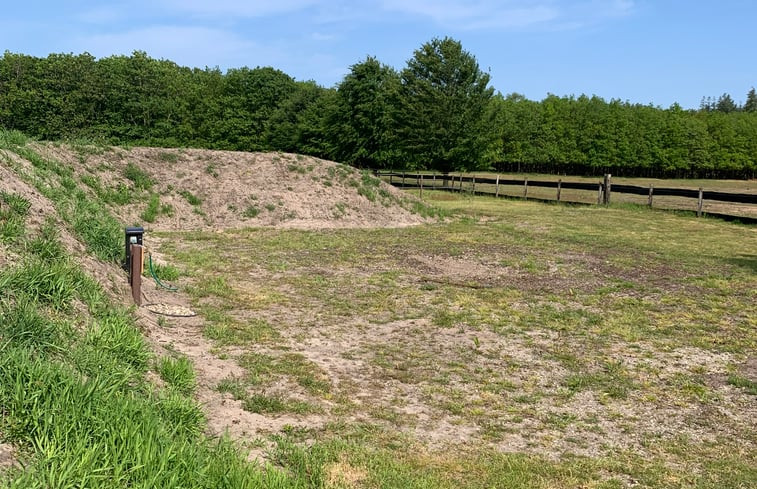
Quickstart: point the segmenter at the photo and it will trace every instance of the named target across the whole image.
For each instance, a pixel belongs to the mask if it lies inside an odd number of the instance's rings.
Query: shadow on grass
[[[726,261],[734,265],[742,267],[752,271],[752,272],[757,273],[757,255],[751,254],[742,254],[732,258],[728,258]]]

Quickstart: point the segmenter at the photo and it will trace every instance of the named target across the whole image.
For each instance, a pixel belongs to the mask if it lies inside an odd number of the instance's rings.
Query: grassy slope
[[[146,380],[145,374],[155,363],[130,311],[111,302],[100,286],[66,254],[57,234],[61,217],[97,256],[112,262],[120,251],[120,229],[101,204],[88,198],[66,168],[31,151],[19,133],[1,133],[0,146],[31,161],[34,167],[24,177],[55,203],[60,216],[52,216],[38,229],[27,226],[30,205],[25,196],[10,192],[0,193],[0,244],[14,260],[0,272],[0,436],[0,441],[15,445],[19,464],[0,476],[0,487],[164,487],[298,487],[298,482],[280,472],[249,465],[229,441],[204,439],[204,416],[192,397],[192,372],[181,359],[160,359],[154,367],[167,385],[160,390]]]

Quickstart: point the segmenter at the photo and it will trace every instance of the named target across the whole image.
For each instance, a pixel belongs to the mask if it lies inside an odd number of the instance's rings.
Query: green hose
[[[148,259],[149,269],[150,273],[157,285],[166,290],[174,292],[178,291],[178,288],[173,286],[168,286],[162,283],[158,277],[154,270],[152,258],[151,253],[148,253]]]

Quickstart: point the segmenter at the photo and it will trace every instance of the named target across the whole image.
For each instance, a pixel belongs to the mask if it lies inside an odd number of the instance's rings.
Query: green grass
[[[243,211],[242,216],[246,218],[255,218],[260,212],[259,208],[253,205],[250,205]]]
[[[152,267],[153,271],[159,280],[172,282],[178,280],[181,274],[178,268],[172,265],[168,264],[161,264],[153,262]],[[148,268],[145,268],[145,274],[150,273]]]
[[[50,218],[37,230],[29,229],[22,216],[23,232],[13,241],[14,260],[0,269],[0,443],[14,445],[19,464],[0,470],[0,488],[84,487],[173,488],[177,487],[218,488],[298,487],[293,477],[280,470],[249,464],[236,445],[226,438],[212,439],[205,437],[205,418],[197,402],[187,398],[195,383],[191,364],[182,357],[159,360],[157,368],[168,388],[160,390],[146,380],[145,374],[152,363],[152,354],[130,310],[112,303],[101,287],[63,252],[54,218]],[[40,171],[50,171],[50,161],[36,160]]]
[[[124,171],[124,177],[131,181],[137,190],[149,191],[155,183],[153,179],[143,170],[133,163],[128,163]]]
[[[225,380],[217,388],[241,401],[243,408],[269,418],[302,420],[264,438],[272,468],[249,465],[232,441],[206,439],[204,415],[192,398],[192,365],[180,354],[155,361],[129,311],[113,305],[99,286],[63,254],[55,226],[75,222],[77,208],[90,218],[107,215],[106,203],[91,191],[82,192],[69,169],[24,148],[14,147],[33,161],[29,180],[53,199],[62,217],[36,229],[21,218],[23,227],[4,248],[21,255],[0,272],[0,442],[14,444],[23,464],[0,478],[0,487],[596,487],[752,487],[757,479],[754,430],[747,411],[754,399],[751,356],[757,347],[754,336],[755,244],[754,228],[633,208],[581,208],[423,192],[427,207],[446,216],[445,221],[412,228],[314,231],[262,228],[221,232],[161,233],[163,254],[185,274],[194,308],[207,319],[205,334],[216,342],[217,352],[239,360],[247,374]],[[336,168],[331,178],[364,186],[363,180]],[[153,367],[166,386],[160,389],[144,379]]]
[[[192,394],[196,386],[195,374],[192,362],[187,358],[182,356],[177,358],[171,357],[164,357],[160,358],[157,364],[156,369],[162,380],[172,389],[185,396]]]
[[[18,194],[6,192],[0,192],[0,243],[11,243],[15,241],[25,233],[25,220],[29,212],[30,206],[30,202],[26,199]]]
[[[278,395],[268,395],[259,393],[249,392],[245,383],[237,379],[227,379],[220,382],[217,388],[219,392],[230,393],[237,400],[242,401],[242,406],[244,410],[254,413],[263,414],[281,414],[285,413],[300,414],[300,415],[321,412],[318,408],[304,401],[286,399]]]
[[[198,197],[190,192],[186,190],[183,190],[179,192],[179,194],[186,199],[189,204],[193,206],[198,206],[202,204],[202,200]]]
[[[160,196],[156,194],[152,194],[144,211],[140,214],[140,218],[144,221],[149,223],[153,223],[162,215],[173,216],[173,208],[168,204],[161,205],[160,200]]]

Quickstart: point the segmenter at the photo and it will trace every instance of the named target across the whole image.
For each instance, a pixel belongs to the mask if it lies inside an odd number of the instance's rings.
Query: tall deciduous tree
[[[395,156],[392,130],[391,109],[392,98],[399,85],[399,76],[394,69],[382,64],[374,57],[367,57],[365,60],[352,66],[350,72],[338,86],[335,104],[328,118],[329,136],[332,147],[332,156],[338,161],[362,167],[383,168],[391,165]]]
[[[440,39],[435,38],[416,51],[402,72],[395,120],[405,166],[413,168],[431,168],[441,171],[482,169],[489,167],[495,155],[494,133],[486,117],[495,90],[488,86],[491,77],[481,70],[474,56],[463,49],[460,42],[449,38]]]

